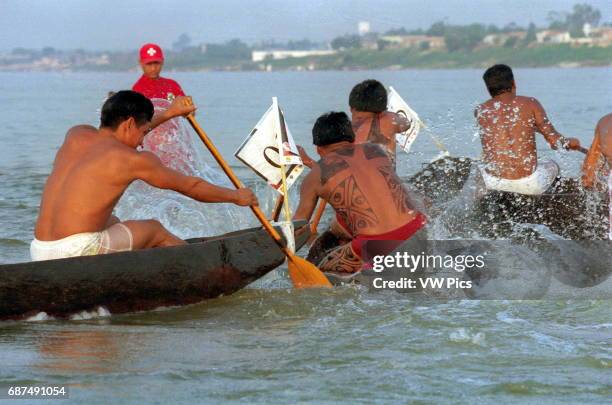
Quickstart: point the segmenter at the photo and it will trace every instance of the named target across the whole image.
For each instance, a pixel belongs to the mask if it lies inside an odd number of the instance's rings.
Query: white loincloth
[[[69,236],[65,238],[53,241],[42,241],[35,239],[31,242],[30,250],[31,258],[34,261],[58,259],[70,257],[103,254],[132,250],[133,244],[133,237],[131,232],[127,226],[118,222],[102,232],[93,232],[81,233]]]
[[[539,162],[535,171],[529,176],[514,180],[499,178],[490,174],[481,166],[481,172],[485,185],[488,190],[493,190],[517,193],[527,195],[539,195],[544,193],[553,183],[556,178],[559,174],[559,167],[553,160],[544,160]]]

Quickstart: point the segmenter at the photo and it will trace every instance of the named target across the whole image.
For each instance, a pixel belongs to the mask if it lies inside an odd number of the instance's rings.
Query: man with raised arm
[[[410,238],[426,224],[426,217],[415,209],[408,190],[404,187],[393,169],[392,164],[386,153],[379,145],[371,143],[356,144],[354,133],[347,115],[342,112],[330,112],[319,117],[313,128],[313,141],[321,158],[302,182],[300,194],[300,202],[295,214],[295,219],[310,219],[318,198],[322,198],[332,206],[343,229],[335,231],[350,242],[331,250],[318,266],[325,272],[353,273],[360,271],[364,263],[362,256],[365,241],[382,240],[390,241],[386,246],[388,251],[380,254],[388,254],[404,241]]]
[[[137,151],[148,131],[166,120],[193,112],[196,108],[186,105],[184,97],[177,97],[167,111],[155,116],[152,103],[142,94],[132,91],[120,91],[109,98],[102,107],[100,129],[84,124],[69,129],[63,144],[57,153],[51,173],[46,182],[42,196],[39,215],[35,229],[35,236],[30,249],[32,260],[45,260],[76,256],[101,254],[146,248],[177,245],[186,243],[166,230],[157,220],[137,220],[121,222],[111,214],[113,209],[128,186],[135,180],[142,180],[155,187],[173,190],[202,202],[229,202],[244,206],[257,204],[256,198],[250,189],[232,190],[214,185],[196,177],[187,176],[164,166],[153,153]]]
[[[387,92],[384,86],[378,80],[366,80],[354,86],[349,95],[349,105],[352,117],[352,125],[355,136],[355,143],[359,144],[369,142],[380,145],[387,154],[395,169],[396,164],[396,134],[404,132],[410,128],[410,123],[406,117],[389,111],[387,111]]]
[[[605,169],[605,162],[608,166],[608,172],[612,164],[612,113],[610,113],[600,119],[596,126],[594,138],[591,146],[583,163],[582,170],[582,182],[585,188],[591,188],[595,186],[597,174],[600,170]]]
[[[407,131],[410,127],[410,122],[406,117],[387,110],[387,91],[383,85],[377,80],[365,80],[353,87],[349,96],[349,106],[351,109],[351,117],[355,134],[355,143],[360,143],[371,142],[380,145],[387,154],[394,168],[395,166],[397,145],[395,141],[395,135],[402,132]]]
[[[475,113],[480,129],[480,134],[483,151],[484,165],[482,174],[487,189],[531,195],[538,195],[543,193],[552,185],[559,173],[559,166],[553,160],[543,160],[538,162],[535,133],[540,132],[553,150],[560,146],[568,150],[581,148],[577,138],[565,138],[554,128],[541,104],[534,98],[517,95],[513,72],[509,66],[500,64],[490,67],[484,74],[483,79],[492,98],[477,107]]]
[[[352,117],[352,127],[355,134],[355,143],[359,144],[368,142],[380,145],[391,161],[394,170],[396,166],[396,134],[404,132],[410,128],[410,123],[406,117],[387,110],[387,92],[383,85],[377,80],[366,80],[354,86],[349,95],[349,105]],[[305,165],[311,168],[314,163],[301,147],[299,147],[301,157]]]
[[[597,124],[595,131],[594,139],[585,159],[582,168],[582,183],[585,188],[591,188],[596,187],[597,183],[596,179],[599,172],[605,173],[607,169],[608,183],[608,191],[610,198],[609,204],[610,222],[610,226],[609,239],[612,240],[612,146],[612,112],[601,118]]]

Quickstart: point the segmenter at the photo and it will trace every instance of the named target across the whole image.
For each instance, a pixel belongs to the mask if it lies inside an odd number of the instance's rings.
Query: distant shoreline
[[[411,50],[385,50],[381,51],[361,50],[339,53],[335,55],[312,58],[298,58],[270,61],[271,70],[293,69],[298,70],[356,70],[379,69],[391,70],[412,69],[427,69],[448,68],[452,69],[471,68],[485,68],[496,63],[506,63],[515,68],[562,67],[579,67],[612,66],[612,47],[588,47],[584,46],[574,47],[566,45],[554,45],[522,48],[518,49],[494,48],[481,49],[470,52],[444,52],[440,51],[422,52]]]
[[[477,49],[469,52],[425,51],[409,49],[369,50],[364,49],[346,50],[331,55],[311,56],[298,58],[268,59],[257,62],[242,60],[232,62],[213,60],[205,58],[187,63],[176,61],[170,56],[165,67],[165,71],[185,72],[220,71],[347,71],[382,70],[469,69],[482,69],[497,63],[504,63],[516,68],[551,68],[612,67],[612,47],[571,46],[566,44],[517,48],[506,48],[502,47]],[[0,72],[54,71],[59,72],[140,72],[139,66],[125,58],[120,62],[115,63],[111,60],[104,64],[75,66],[68,64],[62,65],[51,63],[47,65],[37,62],[33,64],[0,64]]]
[[[229,73],[267,73],[290,72],[315,73],[316,72],[337,72],[360,71],[400,71],[451,70],[473,70],[485,68],[484,66],[471,66],[449,67],[440,66],[422,67],[404,67],[398,68],[391,66],[390,67],[370,68],[317,69],[310,70],[306,69],[279,69],[267,71],[262,69],[233,69],[211,68],[176,69],[171,67],[164,69],[164,77],[168,73],[193,73],[206,72]],[[0,67],[0,73],[128,73],[141,74],[137,69],[122,70],[65,69],[60,70],[40,69],[4,69]],[[545,69],[549,68],[568,69],[603,68],[607,68],[612,67],[612,63],[603,65],[597,64],[583,64],[563,63],[556,65],[534,66],[529,66],[511,65],[516,69]]]

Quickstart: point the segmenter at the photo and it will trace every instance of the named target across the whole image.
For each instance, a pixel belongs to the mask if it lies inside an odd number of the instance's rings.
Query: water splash
[[[70,316],[70,320],[87,320],[99,318],[106,318],[111,316],[110,311],[104,307],[100,306],[95,309],[91,311],[83,311],[74,314]]]
[[[182,238],[211,236],[253,226],[256,222],[248,209],[231,204],[207,204],[196,201],[173,191],[157,189],[141,181],[135,181],[126,191],[116,208],[116,215],[122,219],[145,219],[152,218],[160,220],[170,231]],[[150,151],[156,154],[166,166],[190,176],[197,176],[211,183],[230,188],[234,188],[223,172],[216,168],[201,142],[182,118],[174,118],[157,127],[146,136],[143,145],[143,150]],[[252,182],[251,186],[257,194],[263,209],[271,211],[275,196],[274,191],[261,182]],[[164,111],[169,105],[168,101],[160,99],[152,99],[156,112]]]

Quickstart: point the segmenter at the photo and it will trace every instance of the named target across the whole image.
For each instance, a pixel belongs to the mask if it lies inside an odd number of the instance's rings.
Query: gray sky
[[[0,0],[0,49],[5,51],[17,47],[37,48],[52,46],[61,49],[82,48],[92,50],[134,49],[149,41],[165,46],[171,45],[181,33],[188,33],[195,43],[208,42],[220,42],[237,37],[250,43],[270,39],[285,40],[306,38],[323,42],[345,33],[356,33],[357,21],[370,20],[372,30],[380,32],[403,26],[408,29],[429,27],[433,22],[441,20],[459,24],[478,22],[502,26],[513,21],[524,26],[531,21],[544,26],[549,10],[569,11],[575,3],[585,2],[599,9],[604,21],[612,21],[611,0],[396,0],[198,0]]]

